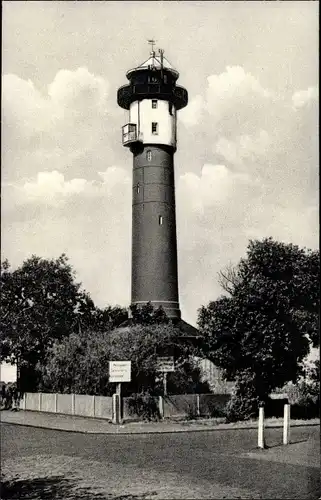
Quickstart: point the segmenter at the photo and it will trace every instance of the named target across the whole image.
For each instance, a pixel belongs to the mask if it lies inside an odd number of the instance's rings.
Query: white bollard
[[[196,394],[196,409],[197,417],[200,417],[200,395],[198,394]]]
[[[285,445],[289,444],[290,440],[290,404],[285,404],[284,407],[284,413],[283,432],[283,444]]]
[[[119,425],[121,423],[120,420],[121,420],[120,415],[120,398],[119,394],[113,394],[112,397],[112,423],[115,424]]]
[[[164,403],[163,398],[160,394],[159,399],[159,410],[160,416],[163,420],[164,416]]]
[[[258,448],[264,449],[265,448],[264,431],[264,409],[263,407],[259,407],[259,411],[258,430]]]

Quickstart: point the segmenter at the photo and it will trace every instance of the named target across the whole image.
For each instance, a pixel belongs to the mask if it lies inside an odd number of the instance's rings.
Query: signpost
[[[116,393],[113,397],[114,406],[113,404],[114,411],[114,415],[113,422],[119,424],[121,421],[121,382],[131,382],[131,361],[109,361],[109,382],[116,382]]]
[[[174,372],[175,370],[174,356],[168,356],[166,357],[158,357],[157,360],[157,371],[162,372],[163,374],[163,385],[164,395],[167,395],[167,373],[170,372]]]

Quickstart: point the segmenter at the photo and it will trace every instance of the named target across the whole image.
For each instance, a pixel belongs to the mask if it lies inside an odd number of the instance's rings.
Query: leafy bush
[[[143,393],[131,395],[128,400],[128,406],[129,414],[133,416],[137,415],[139,417],[149,421],[154,420],[160,420],[160,415],[158,405],[155,397],[148,392],[141,392]]]
[[[293,418],[304,419],[319,418],[320,401],[319,384],[317,380],[302,380],[296,384],[288,384],[286,389],[291,407],[291,415]]]
[[[198,417],[197,410],[195,404],[191,403],[189,403],[187,407],[187,419],[189,420],[193,420],[197,418]]]
[[[214,401],[210,399],[207,404],[207,405],[209,412],[209,416],[212,418],[219,418],[226,417],[227,415],[227,409],[225,403],[224,405],[220,404],[216,401]]]
[[[16,383],[8,382],[10,383],[1,382],[0,393],[0,408],[3,409],[17,409],[19,405],[19,396]]]
[[[256,376],[249,368],[236,376],[234,390],[226,408],[226,417],[227,421],[232,422],[246,420],[257,417],[260,403],[265,403],[266,398],[263,396],[268,392],[261,383],[258,387]],[[262,397],[258,397],[260,393]]]
[[[230,400],[227,405],[226,412],[226,418],[227,422],[234,422],[238,421],[247,420],[257,417],[258,411],[258,403],[257,398],[245,395],[245,394],[241,397],[237,394],[233,394]]]

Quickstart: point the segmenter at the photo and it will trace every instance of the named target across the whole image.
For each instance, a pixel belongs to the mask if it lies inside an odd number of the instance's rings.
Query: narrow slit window
[[[147,161],[151,161],[152,157],[152,153],[149,149],[146,154],[147,160]]]
[[[163,225],[163,219],[162,215],[159,215],[159,225]]]
[[[154,99],[152,101],[152,109],[156,109],[157,107],[157,101],[158,100]]]
[[[141,193],[140,192],[140,185],[138,182],[137,187],[137,194]]]
[[[152,134],[153,134],[157,135],[158,133],[158,123],[156,122],[152,122]]]

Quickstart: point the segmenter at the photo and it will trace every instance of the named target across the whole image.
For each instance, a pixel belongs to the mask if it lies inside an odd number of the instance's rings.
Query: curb
[[[5,421],[1,424],[14,425],[42,429],[52,430],[60,432],[68,432],[84,434],[99,435],[113,435],[117,436],[122,435],[137,435],[160,434],[168,434],[190,432],[205,432],[222,431],[245,430],[257,430],[257,426],[252,425],[248,427],[241,426],[229,427],[216,427],[191,429],[193,428],[170,430],[160,430],[142,431],[144,430],[136,431],[120,430],[110,432],[106,431],[81,430],[58,428],[50,426],[37,425],[26,423],[21,423]],[[303,424],[294,424],[292,427],[309,427],[320,426],[320,423],[309,423]],[[276,425],[266,425],[265,429],[282,429],[284,425],[278,424]]]

